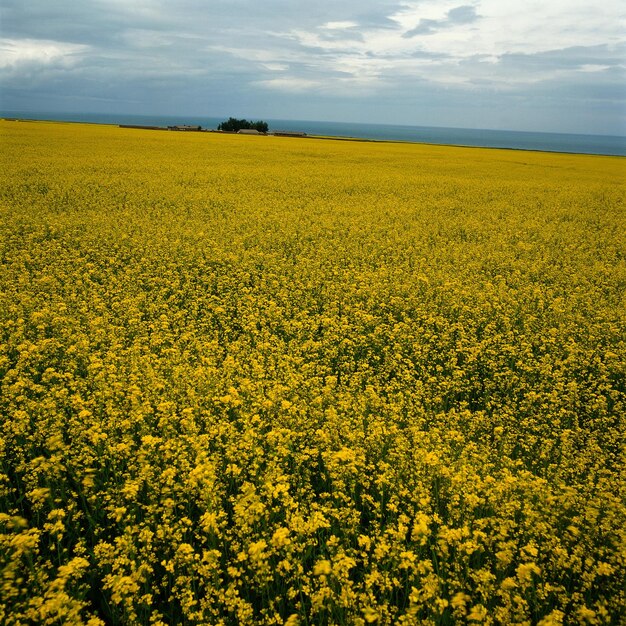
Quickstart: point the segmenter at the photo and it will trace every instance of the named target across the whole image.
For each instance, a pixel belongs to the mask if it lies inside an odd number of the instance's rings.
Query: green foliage
[[[251,129],[266,133],[269,127],[267,123],[263,121],[256,121],[256,122],[230,117],[227,121],[220,123],[217,128],[217,130],[235,132],[245,129]]]

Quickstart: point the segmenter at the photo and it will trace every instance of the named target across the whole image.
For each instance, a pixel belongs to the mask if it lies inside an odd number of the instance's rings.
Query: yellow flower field
[[[2,121],[0,130],[0,624],[25,624],[404,624],[619,624],[626,611],[626,405],[626,264],[625,159],[619,158],[379,143],[146,131],[99,126]]]

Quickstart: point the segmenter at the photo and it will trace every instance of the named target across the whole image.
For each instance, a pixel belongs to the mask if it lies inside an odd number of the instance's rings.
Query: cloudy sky
[[[0,0],[0,106],[3,110],[230,116],[277,119],[302,119],[626,135],[626,4],[618,0],[258,0]]]

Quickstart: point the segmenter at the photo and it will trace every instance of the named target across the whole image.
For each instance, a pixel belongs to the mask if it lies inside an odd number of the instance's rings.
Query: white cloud
[[[605,0],[600,10],[595,2],[588,0],[525,0],[521,2],[506,0],[482,0],[471,3],[481,19],[474,23],[459,23],[419,38],[421,44],[429,51],[450,54],[461,57],[476,55],[498,55],[510,52],[531,53],[575,46],[587,46],[617,42],[624,39],[624,12],[616,0]],[[416,28],[422,20],[443,21],[449,13],[463,4],[463,0],[421,0],[417,2],[407,2],[401,10],[391,16],[405,33]]]
[[[289,65],[288,64],[278,63],[262,63],[261,66],[266,69],[271,71],[278,72],[285,71],[289,69]]]
[[[347,21],[337,21],[335,22],[326,22],[322,27],[329,30],[341,30],[353,28],[358,26],[357,22]]]
[[[127,0],[92,0],[94,4],[99,5],[106,11],[124,14],[131,17],[137,17],[152,20],[161,21],[165,13],[162,0],[134,0],[130,2]]]
[[[374,111],[372,121],[390,121],[400,105],[411,120],[416,110],[430,106],[446,125],[441,102],[449,111],[458,110],[460,118],[471,103],[495,102],[502,93],[540,109],[529,93],[547,93],[559,111],[565,112],[575,103],[582,109],[594,100],[613,103],[611,124],[624,126],[625,21],[622,0],[577,0],[318,0],[311,6],[279,0],[179,0],[175,5],[165,0],[93,0],[83,3],[67,0],[2,0],[0,9],[4,39],[0,40],[0,89],[10,94],[15,108],[33,101],[29,93],[37,93],[45,104],[49,94],[79,93],[82,98],[144,101],[146,107],[163,106],[174,93],[185,106],[220,113],[237,107],[248,110],[264,107],[273,112],[283,106],[292,117],[310,109],[331,120],[337,110]],[[597,127],[609,125],[601,110]]]
[[[325,85],[322,81],[305,79],[291,76],[276,78],[266,80],[256,81],[255,84],[265,88],[288,92],[303,92],[321,88]]]
[[[353,81],[378,82],[386,87],[394,81],[423,80],[441,84],[468,85],[486,79],[490,72],[503,89],[557,78],[562,73],[599,71],[610,67],[597,61],[559,69],[546,64],[544,68],[539,64],[532,68],[526,67],[518,73],[512,72],[510,63],[506,72],[499,70],[500,60],[507,54],[535,55],[566,48],[617,44],[624,38],[620,18],[619,4],[614,0],[606,0],[600,12],[590,0],[527,0],[520,2],[497,0],[419,0],[402,3],[401,8],[388,16],[398,27],[394,29],[376,26],[358,30],[351,21],[326,22],[313,29],[294,29],[278,34],[286,41],[295,42],[294,55],[315,68],[321,74],[347,73]],[[326,37],[328,29],[338,32],[340,36]],[[334,81],[337,88],[341,88],[341,81]]]
[[[582,64],[578,69],[578,71],[585,72],[601,72],[610,69],[610,66],[606,65],[594,64]]]
[[[0,68],[14,68],[26,64],[47,65],[60,63],[67,66],[77,63],[80,56],[86,53],[89,49],[87,45],[47,40],[0,38]]]

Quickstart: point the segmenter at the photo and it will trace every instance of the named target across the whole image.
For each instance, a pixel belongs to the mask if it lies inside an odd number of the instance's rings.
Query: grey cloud
[[[81,42],[86,39],[91,43],[95,40],[110,40],[116,33],[125,29],[138,27],[156,30],[183,30],[210,38],[225,32],[231,37],[250,32],[277,32],[298,28],[313,29],[326,22],[349,20],[364,26],[386,27],[394,23],[387,18],[401,6],[400,0],[361,0],[356,8],[354,0],[317,0],[303,9],[302,5],[291,0],[265,0],[259,3],[246,0],[178,0],[173,10],[171,1],[152,0],[152,11],[141,11],[132,1],[126,5],[99,0],[80,2],[65,0],[31,0],[26,3],[22,0],[4,0],[0,9],[0,21],[3,36],[29,37]]]
[[[400,3],[391,2],[393,3],[383,3],[374,11],[359,12],[352,17],[352,20],[357,23],[359,29],[372,29],[395,30],[398,28],[398,23],[388,17],[402,8]]]
[[[474,7],[470,5],[463,5],[450,10],[447,14],[447,21],[450,25],[471,23],[475,21],[479,18]]]
[[[425,35],[435,33],[436,31],[446,27],[448,21],[444,20],[421,19],[417,26],[404,34],[403,37],[407,38],[411,38],[418,35]]]
[[[363,42],[365,39],[359,28],[355,26],[350,28],[333,30],[323,30],[318,33],[320,39],[331,42],[334,41],[339,41],[343,42],[348,41],[359,42]]]
[[[442,60],[449,59],[452,57],[447,54],[427,51],[421,50],[414,50],[410,55],[411,58],[419,59]]]
[[[539,85],[534,86],[534,91],[542,93],[548,96],[557,97],[562,101],[575,102],[598,103],[602,102],[613,103],[622,107],[622,112],[626,114],[624,103],[626,96],[626,71],[622,68],[613,68],[604,71],[588,73],[583,79],[573,80],[566,78],[549,81],[544,81]]]
[[[464,59],[426,50],[429,39],[405,41],[398,51],[397,39],[403,35],[399,23],[389,18],[407,4],[401,0],[317,0],[304,6],[291,0],[178,0],[174,7],[171,0],[90,0],[86,2],[64,0],[0,0],[0,36],[16,40],[41,40],[89,46],[70,58],[41,63],[27,57],[0,72],[0,92],[3,108],[19,110],[56,110],[137,113],[213,115],[231,114],[244,117],[338,119],[442,125],[475,126],[497,123],[502,127],[566,127],[570,108],[590,123],[585,107],[602,111],[593,128],[601,132],[624,123],[625,46],[581,46],[532,54],[505,54],[496,59],[477,56]],[[476,22],[480,17],[470,0],[462,0],[440,20],[423,20],[405,36],[409,38]],[[312,85],[311,91],[289,92],[263,87],[274,79]],[[368,50],[367,37],[371,31],[391,43]],[[355,27],[334,30],[321,28],[328,22],[353,22]],[[316,33],[319,46],[307,44],[293,33]],[[450,77],[467,79],[464,85],[452,84]],[[373,76],[372,87],[359,87]],[[333,93],[334,84],[348,87]]]
[[[130,19],[127,14],[114,10],[108,10],[100,3],[76,3],[62,0],[54,3],[37,0],[26,4],[15,0],[5,0],[0,12],[2,36],[7,37],[53,40],[94,45],[106,45],[111,43],[119,32],[128,27],[139,25],[144,28],[156,28],[160,26],[159,21],[152,19]]]
[[[505,53],[497,56],[483,54],[466,57],[458,62],[468,76],[491,77],[495,82],[506,76],[522,81],[534,77],[539,79],[543,76],[553,77],[566,73],[579,76],[613,68],[626,68],[626,42],[612,45],[607,44],[588,46],[579,46],[528,53]]]
[[[438,52],[434,52],[418,49],[419,50],[414,50],[404,53],[378,53],[370,51],[366,51],[364,54],[365,57],[370,59],[387,60],[389,61],[409,59],[436,60],[440,60],[451,59],[450,55]]]
[[[591,64],[617,66],[626,64],[626,43],[611,45],[579,46],[530,54],[514,53],[508,53],[501,56],[499,60],[503,66],[531,70],[539,69],[544,70],[575,69]]]
[[[229,56],[219,50],[236,47],[263,49],[273,54],[272,62],[290,62],[294,52],[319,57],[327,57],[342,51],[307,47],[276,35],[298,29],[313,31],[328,21],[353,21],[359,26],[345,31],[319,31],[320,38],[327,42],[363,41],[362,30],[368,27],[388,28],[395,23],[386,17],[399,9],[400,0],[361,0],[356,11],[354,0],[318,0],[303,9],[301,5],[290,0],[265,0],[261,3],[242,0],[179,0],[174,11],[166,0],[154,0],[124,4],[105,0],[95,0],[85,3],[66,0],[30,0],[27,4],[20,0],[4,0],[0,9],[1,36],[12,38],[50,40],[59,42],[89,45],[93,51],[82,60],[97,72],[104,72],[103,61],[123,72],[141,73],[168,67],[174,62],[180,71],[193,71],[204,66],[209,71],[230,57],[234,75],[239,73],[242,65],[260,72],[254,57],[246,63],[236,55]]]
[[[403,37],[410,38],[420,35],[429,35],[444,29],[459,25],[469,24],[477,21],[480,17],[473,6],[469,5],[464,5],[452,9],[447,12],[446,17],[440,20],[426,19],[421,19],[416,27],[404,33]]]

